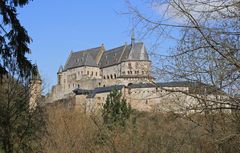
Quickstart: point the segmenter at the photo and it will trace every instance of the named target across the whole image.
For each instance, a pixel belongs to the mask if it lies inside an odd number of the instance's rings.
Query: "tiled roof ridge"
[[[103,46],[98,46],[100,47],[87,48],[89,49],[81,50],[71,53],[73,54],[81,52],[88,52],[95,49],[101,48]]]

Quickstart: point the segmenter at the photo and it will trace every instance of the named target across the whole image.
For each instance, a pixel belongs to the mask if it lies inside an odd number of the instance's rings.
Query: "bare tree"
[[[38,105],[33,109],[31,107],[30,101],[32,94],[31,77],[22,77],[21,72],[16,70],[17,69],[12,62],[8,67],[8,74],[4,76],[1,80],[0,85],[0,152],[9,153],[34,152],[40,152],[41,150],[39,141],[44,133],[45,120],[44,117],[43,108]],[[40,96],[36,101],[40,102]]]
[[[185,117],[200,126],[204,126],[207,132],[213,136],[218,143],[221,139],[221,146],[225,145],[230,146],[230,140],[234,140],[238,143],[239,135],[238,129],[239,125],[240,97],[239,99],[240,87],[240,45],[239,47],[240,29],[239,23],[240,15],[240,2],[236,0],[217,0],[213,1],[205,0],[151,0],[143,2],[150,7],[149,12],[155,12],[151,14],[141,10],[142,7],[139,8],[129,1],[127,2],[130,14],[132,15],[136,25],[141,30],[142,36],[149,37],[153,40],[155,38],[154,44],[159,44],[159,41],[166,39],[174,44],[168,50],[168,55],[162,55],[152,51],[153,58],[163,63],[156,62],[155,67],[156,78],[165,77],[169,80],[182,80],[196,83],[195,89],[202,92],[191,92],[177,91],[197,99],[197,105],[188,107],[187,109],[197,110],[205,116],[207,122],[204,123],[189,115]],[[223,122],[233,125],[230,134],[222,135],[216,134],[216,129],[224,126]],[[235,149],[239,152],[239,147]],[[170,90],[168,92],[177,92]],[[225,115],[230,112],[230,115]]]
[[[224,109],[239,110],[240,102],[238,95],[240,90],[240,83],[239,79],[240,75],[240,63],[239,38],[240,34],[239,19],[239,2],[234,0],[215,1],[213,2],[205,0],[190,1],[180,0],[153,0],[148,2],[152,9],[160,14],[160,16],[149,17],[144,15],[141,11],[128,2],[130,12],[133,16],[139,27],[144,31],[143,35],[151,33],[157,33],[159,37],[164,37],[164,39],[169,39],[176,44],[174,47],[169,49],[169,55],[165,56],[159,56],[164,63],[161,65],[155,65],[156,73],[166,74],[170,80],[185,80],[191,82],[198,82],[204,85],[208,85],[212,87],[212,89],[208,90],[208,94],[219,94],[220,90],[226,92],[224,100],[217,99],[210,102],[217,104],[215,109]],[[173,32],[169,32],[172,30],[176,30]],[[203,97],[200,98],[206,101]]]

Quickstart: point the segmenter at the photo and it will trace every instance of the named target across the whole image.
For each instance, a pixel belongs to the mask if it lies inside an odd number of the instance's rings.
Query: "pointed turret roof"
[[[41,78],[37,65],[36,67],[33,71],[32,76],[32,80],[41,80]]]
[[[58,73],[61,73],[63,70],[63,66],[61,64],[58,71]]]

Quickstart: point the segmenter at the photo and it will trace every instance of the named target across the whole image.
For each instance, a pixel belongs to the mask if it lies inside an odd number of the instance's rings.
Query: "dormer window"
[[[128,67],[131,68],[132,68],[132,67],[131,63],[128,63]]]

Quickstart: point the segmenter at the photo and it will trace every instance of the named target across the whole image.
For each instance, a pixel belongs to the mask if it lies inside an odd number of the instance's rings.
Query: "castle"
[[[106,51],[103,43],[101,46],[77,52],[71,52],[64,67],[60,66],[58,73],[58,85],[54,86],[53,91],[55,94],[54,99],[61,99],[69,95],[74,89],[78,88],[91,90],[97,87],[105,87],[113,85],[128,85],[129,83],[133,83],[148,82],[153,81],[153,77],[150,76],[151,65],[146,48],[142,42],[136,43],[134,38],[132,35],[131,44],[129,45],[125,44],[119,47],[111,49]]]
[[[185,107],[191,101],[192,97],[184,95],[182,92],[169,92],[169,90],[178,90],[191,93],[196,89],[196,84],[187,82],[174,82],[156,83],[154,79],[151,75],[151,62],[149,58],[147,50],[143,42],[135,42],[134,36],[131,36],[131,44],[125,44],[119,47],[108,50],[105,49],[104,44],[98,47],[76,52],[71,52],[64,66],[61,65],[57,73],[57,85],[53,86],[52,90],[48,97],[48,101],[52,102],[67,99],[71,99],[71,105],[75,108],[80,108],[86,111],[91,111],[102,106],[108,95],[114,88],[122,92],[123,97],[126,98],[127,102],[131,104],[133,108],[142,111],[160,110],[163,111],[181,111],[182,107]],[[176,105],[176,98],[178,102]]]

